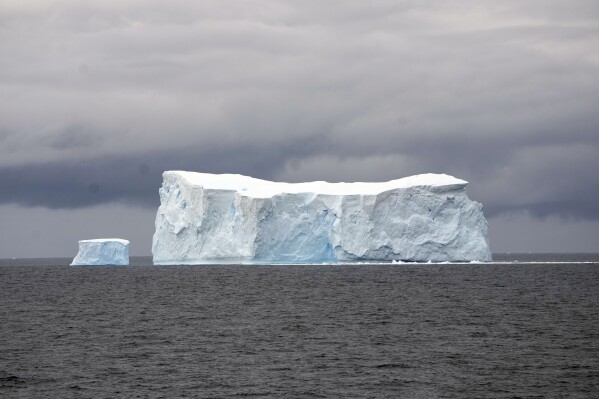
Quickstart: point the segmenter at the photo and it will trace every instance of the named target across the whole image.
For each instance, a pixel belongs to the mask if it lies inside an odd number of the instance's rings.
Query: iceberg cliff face
[[[293,184],[272,182],[239,175],[218,175],[178,171],[168,171],[163,173],[163,185],[159,192],[161,203],[157,213],[152,251],[154,264],[253,263],[304,263],[401,260],[408,261],[490,261],[491,257],[488,240],[488,227],[480,204],[469,199],[465,191],[466,182],[448,175],[427,174],[381,183],[337,183],[317,182]]]
[[[79,241],[79,250],[71,265],[129,265],[129,241],[120,239],[93,239],[91,240],[83,240]]]

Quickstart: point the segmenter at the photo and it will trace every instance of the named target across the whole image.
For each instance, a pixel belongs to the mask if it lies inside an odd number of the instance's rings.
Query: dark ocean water
[[[125,397],[157,398],[196,397],[205,398],[266,397],[389,398],[599,398],[599,255],[496,255],[497,264],[421,265],[215,266],[149,267],[151,258],[133,258],[131,267],[68,267],[69,259],[0,260],[0,398],[102,398]]]

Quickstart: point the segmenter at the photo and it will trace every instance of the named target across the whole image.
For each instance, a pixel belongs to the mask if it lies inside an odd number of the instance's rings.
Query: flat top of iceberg
[[[79,242],[84,242],[82,243],[89,242],[118,242],[125,245],[131,243],[127,240],[116,238],[101,238],[99,239],[95,239],[79,240]]]
[[[174,175],[183,178],[192,185],[201,186],[205,189],[227,190],[236,191],[244,195],[260,198],[270,197],[284,193],[294,194],[303,193],[311,193],[329,195],[353,195],[357,194],[368,195],[376,195],[382,192],[398,188],[405,188],[418,186],[435,187],[454,185],[465,186],[468,182],[446,174],[436,174],[430,173],[411,176],[386,182],[377,182],[331,183],[323,181],[296,183],[274,182],[236,174],[215,174],[181,171],[166,171],[163,176]]]

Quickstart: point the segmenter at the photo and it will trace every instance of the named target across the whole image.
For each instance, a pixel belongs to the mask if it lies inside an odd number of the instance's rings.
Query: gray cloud
[[[301,159],[310,154],[315,154],[330,147],[326,137],[322,135],[314,135],[291,142],[285,142],[274,145],[267,143],[256,143],[239,147],[230,147],[194,148],[176,151],[151,152],[141,155],[113,156],[87,160],[69,161],[54,161],[49,163],[31,164],[0,168],[0,204],[18,204],[28,206],[42,206],[58,209],[83,207],[112,202],[121,202],[136,206],[158,207],[158,191],[164,170],[198,170],[216,173],[237,173],[241,170],[250,175],[272,179],[276,178],[277,172],[283,169],[289,159]]]
[[[1,235],[0,246],[0,258],[13,257],[74,257],[78,248],[77,241],[81,239],[103,237],[125,237],[131,241],[130,251],[132,256],[147,255],[151,253],[151,247],[155,209],[145,208],[134,208],[118,204],[107,204],[100,206],[72,209],[50,210],[38,207],[32,208],[13,205],[0,205],[0,213],[2,217],[2,229],[0,233],[7,231],[6,235]]]
[[[53,208],[76,208],[115,202],[155,207],[161,171],[171,169],[242,173],[272,179],[386,180],[414,173],[445,172],[470,180],[470,196],[484,203],[488,216],[527,213],[536,218],[556,217],[560,220],[599,219],[599,211],[593,201],[599,190],[598,170],[599,82],[599,7],[595,1],[507,1],[483,4],[473,1],[349,1],[342,3],[257,0],[243,3],[231,0],[188,2],[89,1],[84,3],[67,0],[28,2],[8,0],[0,9],[0,203]]]
[[[599,166],[594,148],[574,148],[550,147],[542,151],[537,147],[521,149],[519,155],[503,155],[510,160],[495,161],[504,166],[499,170],[476,170],[477,163],[485,163],[485,153],[470,157],[472,148],[466,145],[458,148],[440,146],[440,153],[430,146],[427,151],[377,156],[368,158],[340,157],[335,153],[336,146],[328,140],[326,135],[316,135],[302,140],[274,145],[256,142],[254,146],[211,148],[205,149],[195,148],[172,152],[157,152],[136,156],[99,158],[94,160],[28,165],[0,169],[0,184],[4,189],[0,194],[0,203],[14,203],[31,206],[44,206],[52,208],[76,208],[111,202],[120,202],[132,205],[155,208],[158,204],[157,189],[161,186],[161,171],[174,169],[193,170],[217,173],[244,173],[266,179],[297,181],[308,179],[328,179],[333,181],[374,180],[390,179],[415,173],[430,172],[449,173],[471,180],[470,196],[484,203],[487,216],[493,217],[506,213],[525,211],[536,217],[556,215],[565,219],[599,219],[599,206],[594,199],[599,195],[599,178],[595,172]],[[540,155],[545,162],[535,159]]]
[[[67,150],[93,146],[98,144],[101,140],[102,136],[86,130],[85,127],[74,125],[66,127],[63,131],[53,134],[42,140],[44,142],[51,148],[55,150]]]

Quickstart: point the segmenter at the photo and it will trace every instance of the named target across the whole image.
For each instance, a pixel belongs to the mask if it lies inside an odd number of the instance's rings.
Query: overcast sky
[[[145,1],[125,0],[51,1],[3,0],[0,4],[0,257],[75,256],[78,239],[116,236],[132,240],[132,255],[149,255],[162,171],[170,169],[238,173],[274,180],[382,181],[427,172],[447,173],[469,181],[468,195],[483,204],[490,226],[491,247],[494,252],[584,251],[599,252],[599,4],[596,0],[416,1],[229,0],[201,1]]]

